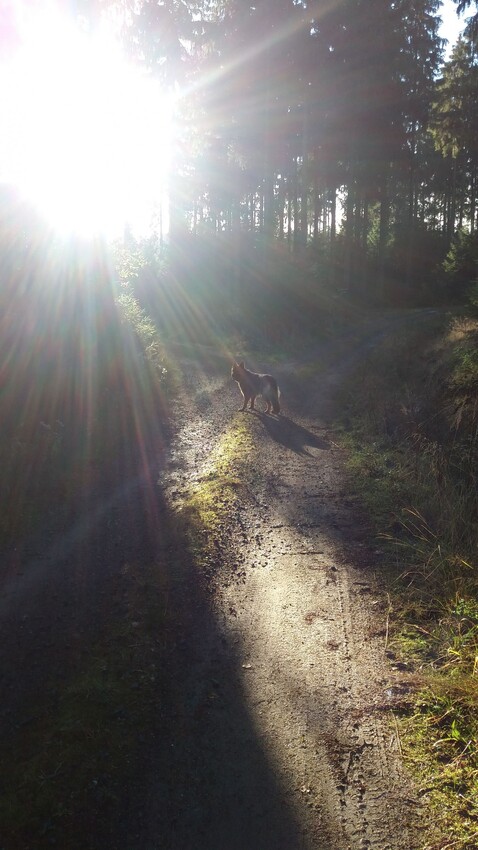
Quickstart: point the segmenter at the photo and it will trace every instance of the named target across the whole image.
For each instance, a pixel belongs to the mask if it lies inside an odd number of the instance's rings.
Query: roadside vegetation
[[[28,573],[38,558],[47,560],[80,522],[86,539],[98,532],[97,517],[103,515],[110,549],[118,546],[116,529],[112,525],[120,499],[127,499],[126,484],[144,476],[147,459],[168,439],[168,406],[174,382],[156,326],[140,307],[131,285],[132,276],[103,244],[55,238],[31,210],[13,205],[8,210],[19,226],[1,232],[2,281],[0,291],[1,419],[0,448],[1,480],[0,545],[4,579]],[[109,808],[118,805],[126,783],[138,780],[135,755],[145,747],[157,712],[165,667],[164,653],[167,613],[164,569],[148,557],[144,542],[128,561],[130,545],[126,540],[123,567],[110,585],[104,609],[105,622],[93,623],[82,635],[82,649],[75,652],[68,629],[48,656],[40,689],[14,714],[10,707],[10,693],[17,688],[2,672],[4,695],[2,754],[3,771],[0,816],[2,846],[21,849],[53,846],[85,847],[82,832],[101,835]],[[56,620],[62,604],[53,588],[53,597],[37,617]],[[105,542],[98,563],[88,569],[106,570],[109,555]],[[31,673],[29,656],[19,674],[27,689]],[[68,553],[66,570],[75,572],[75,552]]]
[[[29,209],[17,210],[13,205],[10,212],[16,212],[27,235],[1,240],[2,284],[0,291],[1,331],[0,460],[2,468],[0,495],[8,509],[0,512],[0,546],[4,549],[44,530],[49,524],[58,527],[68,521],[80,501],[99,489],[106,476],[110,482],[117,460],[137,449],[138,410],[143,415],[142,426],[148,427],[148,418],[160,431],[166,427],[167,397],[171,381],[157,329],[141,308],[121,267],[115,268],[110,250],[103,244],[55,239]],[[151,430],[141,435],[146,445],[151,441]]]
[[[390,621],[385,650],[392,663],[406,665],[414,686],[397,711],[404,755],[449,842],[443,846],[470,850],[478,845],[478,586],[476,557],[478,540],[477,506],[478,442],[478,315],[476,309],[476,285],[471,284],[477,269],[468,250],[468,300],[459,306],[422,313],[419,322],[408,321],[405,313],[396,329],[372,343],[337,396],[342,441],[348,450],[351,480],[374,524],[383,552],[382,578],[390,598]],[[446,283],[463,273],[463,239],[458,239],[444,264]],[[468,245],[475,251],[476,239],[467,238]]]
[[[80,850],[85,847],[85,834],[107,847],[112,810],[123,811],[129,798],[126,788],[141,786],[148,761],[147,752],[154,738],[158,716],[163,710],[167,692],[165,683],[170,655],[165,649],[168,631],[168,614],[163,565],[139,560],[126,563],[110,590],[111,608],[107,623],[100,636],[93,640],[85,633],[81,662],[53,665],[44,679],[41,690],[29,707],[29,717],[5,717],[11,732],[2,745],[3,780],[0,807],[3,846],[11,850],[26,850],[56,846]]]

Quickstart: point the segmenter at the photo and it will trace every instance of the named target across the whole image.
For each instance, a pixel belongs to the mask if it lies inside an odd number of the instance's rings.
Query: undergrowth
[[[125,789],[142,781],[137,774],[137,752],[150,743],[151,730],[158,727],[157,718],[162,709],[168,612],[165,572],[162,565],[126,564],[112,596],[119,615],[110,616],[106,632],[91,645],[81,662],[65,677],[52,672],[50,680],[45,681],[29,719],[20,727],[12,726],[11,735],[2,750],[2,794],[0,800],[0,821],[2,825],[2,842],[12,850],[35,850],[52,846],[84,848],[82,830],[100,840],[101,831],[111,819],[111,811],[125,800]],[[106,834],[103,846],[109,846]]]
[[[140,467],[138,458],[146,459],[165,437],[172,379],[157,330],[126,285],[114,293],[110,279],[98,277],[90,287],[80,278],[62,298],[57,289],[54,302],[45,286],[24,306],[29,315],[17,314],[1,350],[6,352],[0,408],[4,423],[0,440],[1,483],[0,548],[8,552],[14,547],[19,564],[28,566],[31,550],[42,553],[83,515],[88,520],[99,500],[107,501]],[[0,801],[1,847],[29,850],[52,846],[84,848],[82,829],[94,836],[108,822],[110,809],[124,798],[124,786],[137,781],[135,755],[142,746],[141,736],[154,727],[161,700],[158,690],[163,671],[167,596],[163,586],[164,575],[154,564],[124,565],[122,576],[112,588],[107,627],[95,629],[94,639],[82,633],[80,656],[67,645],[54,648],[62,656],[43,684],[26,719],[3,714],[11,732],[2,743],[2,772]],[[25,320],[32,320],[33,331],[19,340]],[[28,681],[28,669],[18,672]]]
[[[390,595],[392,612],[388,650],[415,671],[417,688],[412,709],[401,717],[400,724],[404,754],[445,838],[442,843],[424,846],[421,850],[471,850],[478,845],[478,581],[476,573],[476,551],[478,536],[476,487],[478,416],[476,390],[478,386],[478,361],[476,357],[477,324],[471,319],[433,318],[416,330],[406,327],[389,337],[361,363],[339,392],[338,408],[344,411],[341,424],[343,441],[349,452],[351,480],[373,520],[383,548],[383,579]]]
[[[157,330],[128,289],[124,288],[115,299],[109,293],[104,304],[99,297],[91,308],[81,302],[69,324],[66,316],[60,327],[53,305],[42,305],[42,315],[34,334],[24,345],[12,344],[6,356],[0,405],[3,426],[0,438],[0,464],[2,468],[0,491],[5,509],[0,512],[0,547],[7,548],[34,535],[42,536],[47,526],[54,532],[76,514],[78,500],[99,486],[102,478],[117,466],[118,458],[134,450],[139,438],[150,442],[151,421],[165,428],[168,398],[174,383],[174,373],[167,368],[165,355]],[[138,436],[138,426],[145,430]]]

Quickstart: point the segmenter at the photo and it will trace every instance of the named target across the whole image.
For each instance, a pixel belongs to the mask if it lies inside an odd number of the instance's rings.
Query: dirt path
[[[160,825],[170,850],[359,850],[417,850],[422,844],[424,827],[417,797],[404,772],[393,704],[410,689],[407,677],[386,658],[387,599],[380,585],[380,554],[371,550],[366,521],[343,491],[343,456],[325,422],[329,405],[326,388],[315,385],[305,398],[292,369],[280,371],[283,411],[279,418],[256,412],[236,413],[240,400],[238,388],[227,376],[227,363],[205,351],[189,359],[176,350],[184,381],[178,431],[164,480],[170,504],[179,511],[193,483],[209,472],[215,445],[239,420],[246,423],[253,445],[250,461],[255,472],[253,488],[246,488],[228,521],[229,558],[234,570],[214,570],[206,616],[192,624],[188,637],[179,720],[172,731],[178,751],[167,771],[176,781],[167,806],[158,805],[157,787],[149,800],[150,821],[144,846],[154,848]],[[329,374],[329,385],[338,376]]]
[[[5,559],[0,598],[0,678],[3,690],[0,732],[1,751],[12,754],[25,737],[35,759],[47,724],[52,744],[65,689],[90,670],[100,645],[106,669],[117,668],[120,699],[102,710],[106,739],[113,728],[117,751],[114,773],[107,743],[94,761],[98,774],[82,789],[81,751],[76,764],[64,765],[60,757],[41,779],[52,783],[52,817],[42,812],[35,834],[20,832],[4,837],[0,823],[0,847],[6,850],[38,850],[55,845],[65,850],[361,850],[421,850],[430,827],[403,767],[393,707],[411,688],[406,676],[386,655],[387,600],[380,582],[381,555],[372,546],[367,520],[348,496],[343,478],[343,456],[330,429],[330,389],[354,362],[362,342],[347,343],[346,356],[324,359],[322,381],[300,378],[294,363],[275,369],[282,391],[282,416],[236,412],[242,399],[229,376],[228,358],[206,348],[173,348],[182,388],[174,408],[175,435],[166,458],[161,432],[151,454],[141,455],[141,475],[132,459],[129,474],[118,473],[120,487],[103,489],[60,540],[45,541],[46,554],[26,548]],[[204,531],[211,555],[205,564],[190,556],[178,518],[193,489],[214,475],[218,446],[237,443],[247,436],[247,472],[237,484],[237,495],[221,515],[217,541]],[[157,611],[168,610],[149,623],[151,594]],[[142,603],[130,610],[128,599],[139,590]],[[131,616],[122,644],[116,640]],[[118,746],[122,729],[126,740],[124,751]],[[69,780],[77,790],[71,806]],[[132,639],[144,628],[142,644]]]

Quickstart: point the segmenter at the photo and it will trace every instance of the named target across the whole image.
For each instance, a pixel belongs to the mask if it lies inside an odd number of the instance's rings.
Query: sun
[[[145,76],[124,60],[119,45],[105,27],[92,34],[83,31],[53,7],[46,13],[43,7],[41,14],[28,13],[21,23],[21,43],[13,57],[0,67],[0,106],[4,130],[0,142],[0,179],[17,185],[57,230],[85,235],[99,233],[110,236],[120,232],[127,222],[134,229],[145,230],[167,193],[173,133],[173,102],[151,78]]]

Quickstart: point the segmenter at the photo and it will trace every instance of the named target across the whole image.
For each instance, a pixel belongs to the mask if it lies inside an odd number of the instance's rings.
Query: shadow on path
[[[328,440],[314,434],[309,430],[298,424],[286,416],[282,415],[278,416],[269,415],[256,410],[251,411],[247,410],[261,420],[270,437],[279,444],[301,455],[311,455],[308,449],[313,448],[327,451],[330,447]]]
[[[91,504],[64,541],[47,546],[49,569],[37,571],[35,579],[0,612],[0,634],[3,639],[0,674],[4,690],[5,737],[0,742],[0,755],[15,752],[24,738],[27,723],[33,752],[43,744],[45,717],[54,731],[64,694],[90,670],[100,636],[105,670],[113,670],[132,689],[118,706],[111,702],[100,739],[104,742],[96,758],[88,745],[81,757],[102,764],[89,786],[77,789],[85,767],[72,764],[62,765],[60,780],[52,791],[51,816],[1,832],[4,850],[41,850],[53,844],[78,850],[303,850],[302,832],[281,792],[280,786],[250,718],[241,685],[241,650],[227,642],[217,622],[205,583],[151,476],[142,479],[132,474],[130,486],[123,486],[120,493],[103,493],[104,501],[96,510]],[[129,645],[118,655],[115,634],[134,615],[138,650]],[[123,730],[125,743],[120,755],[108,752],[111,728]],[[137,606],[131,613],[127,600],[145,583],[146,612]],[[157,610],[168,609],[165,618],[150,618],[147,599],[158,595]],[[140,727],[129,707],[144,702],[145,715]],[[28,558],[18,568],[29,573]],[[68,816],[54,815],[68,806]],[[135,574],[125,572],[131,563]],[[116,669],[120,657],[124,668]],[[64,731],[58,722],[60,740]]]
[[[149,752],[149,773],[151,780],[142,803],[143,817],[137,824],[137,834],[142,836],[141,841],[135,839],[134,814],[139,808],[134,804],[128,824],[131,831],[121,847],[147,850],[214,850],[298,850],[305,846],[302,831],[289,807],[249,715],[240,679],[242,662],[240,646],[231,644],[221,632],[194,563],[189,561],[182,542],[175,538],[173,560],[179,557],[182,563],[181,582],[173,582],[170,589],[175,625],[169,668],[168,695],[158,694],[158,708],[163,709],[158,717],[157,740]]]

